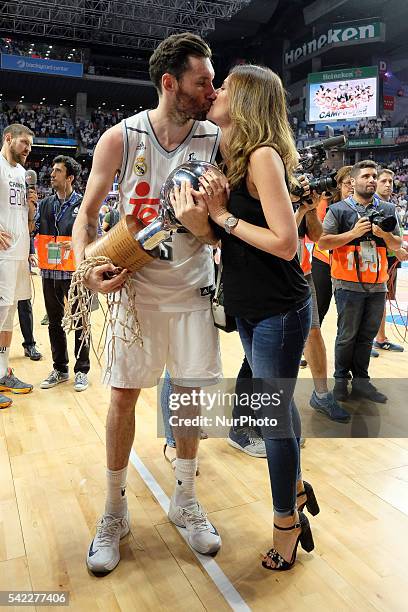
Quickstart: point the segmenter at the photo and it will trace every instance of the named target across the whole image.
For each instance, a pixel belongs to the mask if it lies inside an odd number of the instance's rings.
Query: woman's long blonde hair
[[[298,156],[295,146],[292,132],[288,121],[285,92],[280,77],[268,68],[251,64],[235,66],[230,73],[228,81],[229,113],[231,120],[231,127],[228,133],[227,141],[223,145],[227,177],[231,188],[235,188],[244,178],[246,174],[250,155],[259,147],[268,146],[275,148],[282,157],[289,179],[298,164]]]

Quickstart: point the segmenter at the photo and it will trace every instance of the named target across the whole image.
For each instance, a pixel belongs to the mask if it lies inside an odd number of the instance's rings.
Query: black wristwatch
[[[232,230],[236,227],[239,221],[239,219],[232,215],[225,220],[224,224],[224,228],[226,232],[226,233],[230,234]]]

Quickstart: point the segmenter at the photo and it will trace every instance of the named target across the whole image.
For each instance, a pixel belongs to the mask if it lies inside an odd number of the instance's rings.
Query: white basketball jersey
[[[28,207],[26,200],[25,169],[18,163],[15,167],[9,163],[1,153],[0,155],[0,229],[7,232],[12,236],[10,249],[4,250],[0,250],[0,259],[22,260],[28,259],[29,253]]]
[[[220,139],[220,129],[209,121],[195,121],[187,138],[174,150],[169,152],[162,148],[156,137],[148,116],[148,111],[144,111],[122,121],[124,147],[122,167],[119,179],[119,208],[121,215],[133,214],[147,225],[158,216],[160,189],[172,170],[184,162],[191,160],[202,160],[214,163]],[[144,309],[171,311],[191,311],[210,308],[210,292],[214,282],[214,269],[211,246],[203,244],[190,233],[177,233],[160,246],[160,257],[148,264],[133,276],[136,282],[137,304]]]

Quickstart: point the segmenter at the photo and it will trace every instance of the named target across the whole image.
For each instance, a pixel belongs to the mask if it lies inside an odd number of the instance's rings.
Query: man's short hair
[[[5,138],[10,133],[13,139],[23,134],[26,134],[34,138],[34,132],[26,126],[22,124],[18,123],[13,123],[15,124],[11,124],[4,129],[2,136],[2,141],[4,144]]]
[[[351,169],[350,176],[355,179],[359,174],[362,169],[367,168],[372,168],[376,170],[378,166],[376,162],[372,160],[364,160],[357,162]]]
[[[79,176],[81,172],[81,167],[79,163],[71,157],[63,155],[59,155],[52,160],[52,165],[59,163],[65,165],[67,173],[67,177],[72,175],[74,178],[74,183]]]
[[[161,42],[150,58],[149,63],[149,73],[151,80],[159,93],[160,95],[162,91],[161,81],[163,74],[169,73],[179,80],[188,68],[190,56],[201,58],[207,58],[211,59],[211,49],[203,39],[197,35],[185,31],[184,33],[176,34],[170,36]]]
[[[395,174],[391,169],[386,168],[383,168],[379,169],[377,178],[378,178],[383,174],[387,174],[391,176],[391,178],[394,178]]]

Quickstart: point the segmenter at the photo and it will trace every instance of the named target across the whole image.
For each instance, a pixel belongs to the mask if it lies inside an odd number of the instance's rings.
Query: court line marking
[[[251,609],[213,558],[199,553],[192,549],[187,540],[186,530],[175,526],[196,558],[222,595],[232,610],[239,612],[251,612]],[[133,448],[130,454],[130,461],[162,508],[167,516],[169,508],[170,500],[154,477],[141,460]]]

